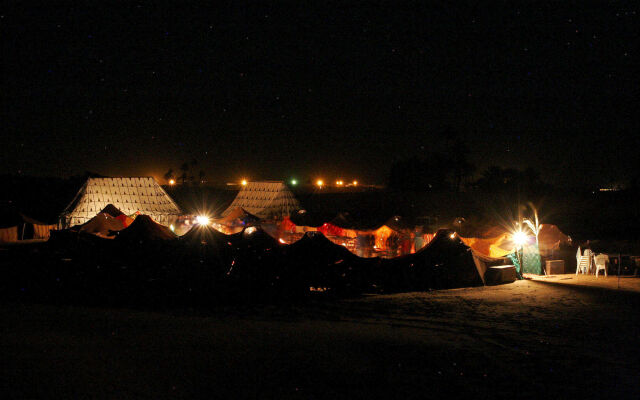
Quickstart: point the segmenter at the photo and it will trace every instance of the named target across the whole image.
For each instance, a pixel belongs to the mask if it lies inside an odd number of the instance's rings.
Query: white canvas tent
[[[78,192],[73,200],[61,215],[61,224],[63,228],[86,223],[102,211],[108,204],[112,204],[125,214],[130,215],[137,213],[148,215],[157,222],[165,225],[169,225],[182,214],[179,207],[153,177],[127,177],[125,178],[89,178]]]
[[[300,209],[300,204],[288,187],[281,181],[261,181],[257,182],[249,182],[243,187],[229,207],[221,214],[226,217],[231,211],[240,207],[250,213],[262,219],[275,218],[280,218],[291,214]]]

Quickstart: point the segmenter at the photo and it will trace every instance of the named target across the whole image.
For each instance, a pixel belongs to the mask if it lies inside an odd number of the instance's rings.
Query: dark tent
[[[113,238],[116,232],[123,230],[125,226],[122,221],[116,218],[109,213],[101,212],[84,224],[79,227],[79,232],[81,232],[96,235],[105,238]]]
[[[258,226],[252,226],[244,229],[241,234],[241,241],[235,241],[237,245],[244,247],[269,251],[274,248],[282,246],[278,241]]]
[[[260,218],[250,213],[241,207],[237,207],[232,210],[225,216],[219,219],[215,219],[214,222],[220,224],[220,225],[231,226],[246,225],[256,223],[260,221]]]
[[[302,279],[307,287],[327,288],[339,291],[352,291],[357,288],[362,289],[366,284],[364,278],[364,269],[378,260],[365,260],[355,255],[345,248],[332,242],[319,232],[307,232],[300,240],[283,248],[283,261],[287,266],[287,271],[295,279]]]
[[[140,243],[144,242],[163,241],[176,239],[177,237],[170,229],[163,225],[156,223],[152,218],[147,215],[139,215],[129,227],[120,231],[115,239],[119,242]]]
[[[101,213],[108,214],[114,218],[118,217],[123,214],[119,209],[112,204],[108,204],[101,212]]]
[[[50,225],[36,220],[25,215],[12,206],[0,207],[0,242],[15,242],[19,240],[32,239],[48,239],[50,230],[55,228],[55,225]]]
[[[387,282],[382,282],[383,286],[391,290],[420,290],[480,286],[484,285],[484,275],[489,265],[499,265],[503,263],[503,259],[493,259],[474,254],[470,247],[466,246],[453,231],[439,230],[429,244],[416,253],[382,261],[383,279]]]
[[[180,240],[187,244],[210,245],[231,245],[231,240],[235,238],[233,235],[228,235],[221,232],[208,225],[195,225],[186,233],[180,237]]]
[[[322,226],[325,222],[329,221],[335,217],[335,215],[326,213],[317,212],[313,212],[305,210],[300,210],[292,214],[289,218],[295,225],[300,226],[318,227]]]

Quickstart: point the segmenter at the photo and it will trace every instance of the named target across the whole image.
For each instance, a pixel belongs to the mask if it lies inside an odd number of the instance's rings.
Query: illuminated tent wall
[[[249,182],[243,187],[229,207],[222,214],[224,218],[235,209],[239,207],[256,216],[262,219],[277,218],[288,216],[300,209],[300,204],[288,187],[281,181],[264,181],[260,182]]]
[[[50,236],[50,230],[55,229],[57,225],[49,225],[26,216],[15,209],[10,208],[0,210],[0,241],[5,243],[28,239],[47,240]]]
[[[461,238],[467,246],[471,247],[475,251],[486,256],[493,257],[503,257],[513,252],[516,246],[511,237],[512,235],[506,229],[498,227],[494,227],[490,229],[491,237],[479,237]],[[561,246],[570,244],[570,240],[556,225],[548,224],[541,224],[538,237],[539,243],[539,251],[541,255],[550,255],[554,250],[558,250]],[[533,234],[527,230],[529,236],[530,244],[535,244],[535,238]]]
[[[137,213],[148,215],[157,222],[166,225],[172,223],[181,213],[180,208],[152,177],[132,177],[130,178],[89,178],[76,195],[73,200],[61,215],[61,224],[63,228],[86,223],[104,209],[107,205],[112,204],[125,214],[130,215]]]
[[[212,222],[213,227],[221,232],[228,234],[236,233],[243,230],[246,225],[259,222],[260,218],[248,212],[241,207],[237,207],[229,212],[227,215],[219,219],[214,219]]]
[[[506,232],[498,236],[490,238],[465,238],[461,237],[461,240],[475,251],[489,257],[504,257],[513,252],[515,245],[511,239],[511,235]]]
[[[327,222],[321,223],[319,219],[313,220],[297,214],[293,219],[284,217],[275,236],[284,235],[288,242],[293,242],[301,235],[307,232],[320,232],[329,240],[336,244],[343,245],[352,252],[358,254],[362,257],[376,257],[389,258],[394,257],[398,254],[385,253],[389,248],[387,241],[393,234],[398,238],[398,242],[400,254],[408,254],[420,249],[414,249],[414,237],[410,237],[412,230],[401,226],[398,222],[399,217],[393,217],[389,219],[383,225],[373,226],[355,221],[347,221],[343,213]],[[434,234],[425,233],[421,235],[423,240],[422,248],[433,239]],[[371,237],[373,241],[369,243],[364,237]],[[406,250],[402,245],[409,241]],[[305,223],[313,223],[313,225],[301,225]],[[375,254],[371,253],[376,249]],[[369,256],[364,254],[369,252]]]

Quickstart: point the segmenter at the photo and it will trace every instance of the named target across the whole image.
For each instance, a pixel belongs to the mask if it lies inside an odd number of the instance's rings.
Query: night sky
[[[0,173],[35,175],[71,176],[88,170],[107,175],[153,175],[159,178],[171,167],[176,171],[182,163],[196,158],[210,181],[221,183],[240,179],[341,178],[384,184],[393,160],[442,148],[447,126],[469,144],[469,157],[480,170],[491,164],[537,169],[551,183],[612,183],[631,179],[638,172],[639,124],[638,6],[636,2],[575,2],[529,2],[525,4],[472,2],[454,7],[447,2],[433,4],[389,2],[319,2],[317,8],[305,2],[258,2],[259,6],[231,2],[232,7],[196,8],[179,2],[96,7],[92,1],[73,6],[13,5],[0,8],[2,126]]]

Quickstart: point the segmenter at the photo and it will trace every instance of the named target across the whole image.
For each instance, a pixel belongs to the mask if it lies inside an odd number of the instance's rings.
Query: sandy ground
[[[121,309],[104,309],[69,306],[0,304],[0,393],[3,398],[463,398],[483,399],[504,398],[640,398],[640,278],[623,277],[618,291],[616,279],[561,275],[531,279],[500,286],[390,295],[375,295],[343,300],[315,300],[305,304],[222,308],[206,311],[185,310],[161,312]]]

